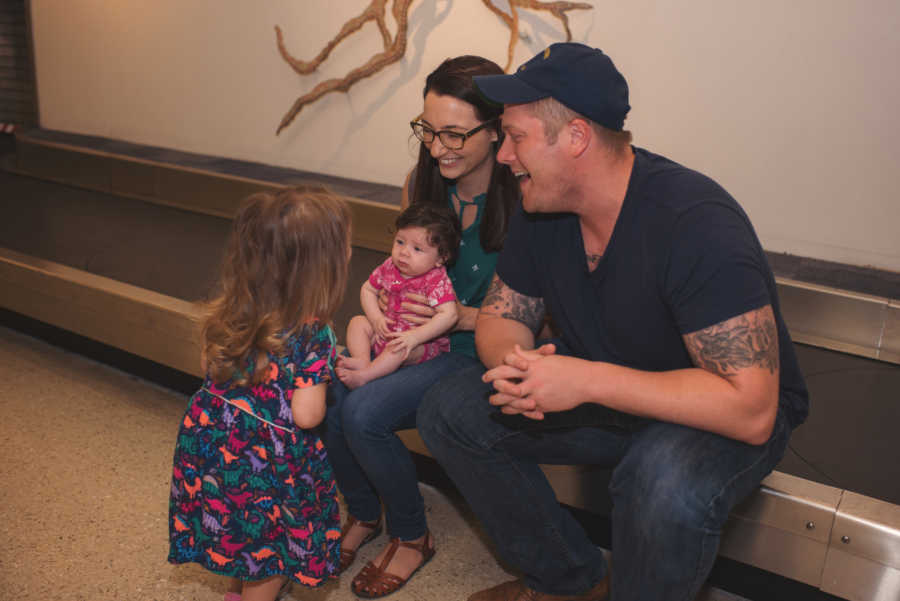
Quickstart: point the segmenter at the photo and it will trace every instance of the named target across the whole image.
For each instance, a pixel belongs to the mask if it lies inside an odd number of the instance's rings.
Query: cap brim
[[[494,75],[474,76],[473,80],[477,88],[488,100],[500,104],[516,104],[532,102],[547,97],[548,94],[524,82],[514,74],[505,74],[503,75]]]

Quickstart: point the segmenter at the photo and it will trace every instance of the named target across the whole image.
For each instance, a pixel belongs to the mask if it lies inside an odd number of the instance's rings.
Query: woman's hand
[[[382,314],[386,314],[388,307],[388,294],[385,289],[381,289],[377,294],[377,298],[378,306]]]
[[[425,296],[407,291],[405,295],[405,300],[401,305],[404,311],[403,318],[415,326],[426,324],[436,313],[435,308],[427,304],[429,300]],[[458,320],[451,331],[474,331],[479,308],[466,306],[456,301]],[[384,314],[387,308],[387,293],[382,289],[378,295],[378,306]]]
[[[477,318],[479,311],[478,307],[471,307],[463,305],[457,301],[457,306],[458,320],[452,331],[474,331]]]
[[[392,321],[382,314],[374,319],[371,319],[370,322],[374,332],[375,338],[380,341],[384,341],[388,339],[388,336],[391,332],[391,327]]]
[[[427,323],[436,313],[436,309],[428,304],[428,299],[426,296],[410,292],[406,292],[404,296],[405,300],[400,304],[404,312],[402,315],[404,319],[410,323],[418,326]],[[381,301],[381,296],[378,300]]]

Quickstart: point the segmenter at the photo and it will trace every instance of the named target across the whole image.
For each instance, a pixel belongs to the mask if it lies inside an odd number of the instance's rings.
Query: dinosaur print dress
[[[281,574],[312,587],[324,584],[339,568],[340,523],[335,481],[321,440],[316,434],[298,428],[293,422],[290,401],[294,389],[330,381],[336,346],[330,326],[306,325],[289,340],[287,357],[271,357],[266,381],[254,387],[217,385],[207,376],[201,389],[192,396],[179,430],[175,450],[169,510],[170,549],[168,559],[172,563],[197,562],[214,573],[254,581]]]

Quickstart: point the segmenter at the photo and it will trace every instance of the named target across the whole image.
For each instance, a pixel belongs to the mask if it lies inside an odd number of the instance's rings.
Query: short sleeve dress
[[[283,357],[270,356],[267,380],[256,386],[217,385],[207,376],[201,389],[193,395],[180,427],[175,450],[169,509],[170,550],[168,560],[172,563],[196,562],[215,573],[252,581],[282,574],[311,587],[320,585],[337,572],[339,565],[340,523],[335,481],[321,439],[314,433],[297,428],[293,421],[290,403],[295,389],[329,382],[336,350],[334,333],[328,325],[312,324],[303,326],[288,342],[289,353]]]

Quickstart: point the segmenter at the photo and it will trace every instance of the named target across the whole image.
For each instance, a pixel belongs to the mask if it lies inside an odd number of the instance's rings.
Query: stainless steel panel
[[[731,517],[721,537],[720,554],[735,560],[814,586],[819,587],[828,546],[825,543],[740,517]]]
[[[879,355],[879,359],[895,363],[900,363],[900,300],[892,300],[888,305],[886,312],[884,332]]]
[[[784,317],[794,341],[877,359],[882,337],[887,303],[887,299],[848,292],[790,280],[778,279],[778,292]]]
[[[831,546],[840,550],[896,569],[900,569],[900,506],[848,491],[844,495],[836,514],[835,522],[830,542]],[[885,465],[893,465],[888,457]]]
[[[850,492],[845,492],[837,511],[826,560],[821,587],[823,591],[855,601],[897,601],[900,597],[900,506]]]
[[[840,501],[842,492],[840,489],[776,471],[765,478],[761,484],[759,490],[734,508],[731,515],[756,523],[772,527],[794,535],[827,544],[829,540],[834,518],[834,513]]]
[[[842,490],[779,472],[773,472],[761,484],[760,488],[735,508],[723,531],[720,553],[733,559],[768,570],[811,585],[819,586],[836,508],[841,498]]]
[[[827,555],[820,589],[827,593],[852,601],[898,601],[900,597],[900,570],[895,569],[841,550],[831,547]]]

